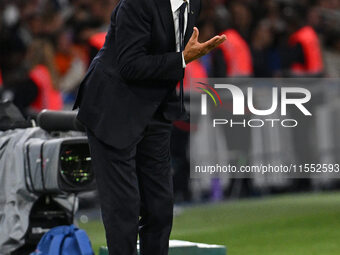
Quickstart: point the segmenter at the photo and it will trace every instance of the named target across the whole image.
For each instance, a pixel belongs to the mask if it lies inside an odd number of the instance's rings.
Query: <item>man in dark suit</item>
[[[166,255],[168,251],[168,244],[172,223],[173,203],[172,180],[170,169],[169,145],[172,120],[186,118],[183,103],[176,94],[176,84],[183,79],[185,65],[207,53],[224,41],[225,37],[217,36],[204,43],[197,42],[198,30],[193,27],[200,11],[200,0],[121,0],[111,15],[111,25],[104,45],[92,62],[88,71],[80,87],[74,108],[80,107],[77,119],[86,126],[92,158],[92,165],[95,172],[109,252],[112,255],[136,255],[137,234],[139,233],[141,254]]]

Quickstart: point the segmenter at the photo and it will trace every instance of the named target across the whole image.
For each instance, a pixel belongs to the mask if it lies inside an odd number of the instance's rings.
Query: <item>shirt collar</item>
[[[183,0],[170,0],[171,4],[171,6],[172,12],[176,12],[184,2]],[[188,6],[189,8],[189,0],[187,0]]]

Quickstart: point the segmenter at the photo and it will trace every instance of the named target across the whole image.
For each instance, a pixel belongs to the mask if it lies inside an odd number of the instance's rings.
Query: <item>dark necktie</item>
[[[185,2],[181,5],[179,13],[179,32],[180,52],[183,52],[184,48],[184,16],[187,5],[188,4],[186,0],[183,1]],[[180,82],[180,94],[181,112],[185,111],[184,110],[184,93],[183,82],[183,78]]]

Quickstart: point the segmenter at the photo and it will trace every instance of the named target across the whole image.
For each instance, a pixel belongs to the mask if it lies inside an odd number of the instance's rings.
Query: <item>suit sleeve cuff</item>
[[[186,66],[186,65],[185,61],[184,56],[182,51],[182,67],[185,68]]]

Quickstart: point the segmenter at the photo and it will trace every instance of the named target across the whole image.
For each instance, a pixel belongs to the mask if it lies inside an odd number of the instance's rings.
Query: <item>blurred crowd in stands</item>
[[[201,14],[197,25],[200,30],[200,40],[205,41],[216,34],[226,33],[228,40],[218,49],[187,67],[187,77],[232,77],[239,76],[262,77],[286,77],[294,75],[340,77],[340,0],[303,0],[299,1],[281,0],[202,0]],[[57,109],[67,108],[74,101],[74,96],[91,60],[102,46],[110,21],[111,12],[119,0],[1,0],[0,5],[0,79],[2,98],[14,100],[15,103],[27,116],[44,108]]]
[[[200,59],[189,64],[186,69],[185,86],[189,87],[189,78],[222,77],[340,77],[340,0],[202,0],[201,13],[197,25],[200,31],[200,41],[206,41],[216,34],[226,34],[227,40],[222,46]],[[86,72],[91,60],[103,45],[106,32],[110,25],[111,12],[119,1],[115,0],[0,0],[0,99],[13,101],[25,116],[34,117],[36,113],[46,108],[54,110],[71,109],[79,85]],[[188,199],[189,161],[182,156],[187,152],[189,123],[176,123],[174,131],[174,139],[172,150],[174,161],[174,168],[179,170],[174,187],[182,192],[184,199]]]

